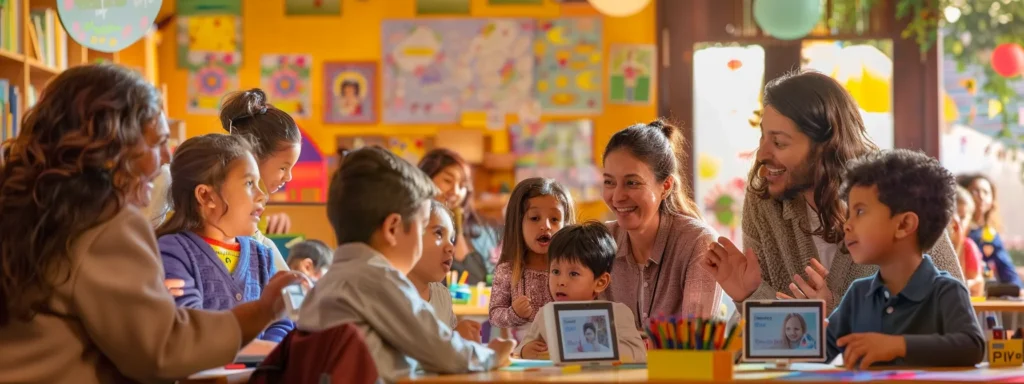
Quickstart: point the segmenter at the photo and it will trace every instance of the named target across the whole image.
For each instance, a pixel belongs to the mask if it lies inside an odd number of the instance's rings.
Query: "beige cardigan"
[[[50,303],[52,313],[38,314],[28,322],[16,321],[0,327],[0,381],[23,383],[72,383],[76,384],[173,381],[199,371],[231,363],[240,347],[242,335],[239,323],[230,312],[211,312],[178,308],[163,283],[164,274],[151,224],[136,208],[126,207],[110,220],[84,233],[72,244],[70,278],[58,285]]]
[[[745,197],[742,224],[744,247],[753,249],[758,258],[762,274],[762,283],[749,298],[762,300],[775,299],[777,292],[790,293],[789,286],[794,275],[798,273],[805,278],[804,268],[809,265],[811,259],[820,259],[812,237],[800,228],[808,228],[806,201],[801,197],[783,201],[761,198],[748,192]],[[837,248],[826,282],[834,296],[827,309],[829,313],[836,307],[854,280],[872,275],[878,270],[877,266],[855,264],[844,245]],[[929,252],[937,268],[948,272],[959,280],[964,281],[959,262],[948,235],[944,234]]]

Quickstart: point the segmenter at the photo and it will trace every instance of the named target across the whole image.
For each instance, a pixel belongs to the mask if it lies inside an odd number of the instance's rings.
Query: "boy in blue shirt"
[[[940,272],[923,250],[930,249],[942,235],[955,209],[955,182],[953,176],[934,159],[920,153],[902,149],[871,153],[848,163],[841,192],[847,203],[847,219],[844,226],[845,244],[856,264],[878,265],[879,270],[875,275],[854,281],[837,308],[830,316],[827,328],[827,356],[830,361],[841,353],[847,368],[866,368],[874,364],[921,366],[971,366],[982,361],[985,342],[970,301],[968,290],[959,280],[945,272]]]

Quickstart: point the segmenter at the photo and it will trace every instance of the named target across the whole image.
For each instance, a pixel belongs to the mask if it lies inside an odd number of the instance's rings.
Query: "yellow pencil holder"
[[[1010,339],[1008,340],[988,340],[988,354],[989,367],[1018,367],[1024,364],[1024,339]]]
[[[727,351],[670,350],[649,350],[647,356],[648,380],[677,380],[710,381],[733,380],[733,352]]]

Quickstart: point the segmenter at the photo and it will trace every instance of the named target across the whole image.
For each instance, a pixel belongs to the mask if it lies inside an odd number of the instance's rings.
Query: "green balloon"
[[[765,33],[775,38],[783,40],[792,40],[804,37],[821,21],[822,7],[820,0],[754,0],[754,17],[756,22]]]

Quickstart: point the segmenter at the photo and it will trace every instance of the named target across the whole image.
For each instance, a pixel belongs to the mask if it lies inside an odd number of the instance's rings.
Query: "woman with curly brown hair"
[[[705,264],[728,295],[737,302],[749,299],[761,300],[792,297],[824,300],[830,313],[854,280],[874,274],[878,270],[876,266],[855,264],[844,243],[847,208],[838,194],[847,162],[878,149],[868,137],[858,106],[848,92],[834,79],[818,72],[808,71],[788,74],[766,83],[763,96],[764,112],[760,126],[762,135],[750,175],[742,213],[743,245],[747,252],[739,250],[729,239],[722,237],[707,249]],[[934,259],[936,266],[963,281],[958,259],[948,237],[944,234],[928,252]]]
[[[71,68],[56,77],[42,93],[38,103],[25,115],[19,137],[0,146],[0,272],[0,377],[9,382],[82,383],[171,380],[232,362],[241,345],[251,340],[282,313],[281,289],[302,278],[286,272],[272,278],[260,299],[223,312],[179,309],[163,284],[164,276],[151,223],[139,211],[150,203],[153,180],[168,159],[168,131],[158,91],[132,70],[113,65],[91,65]]]

